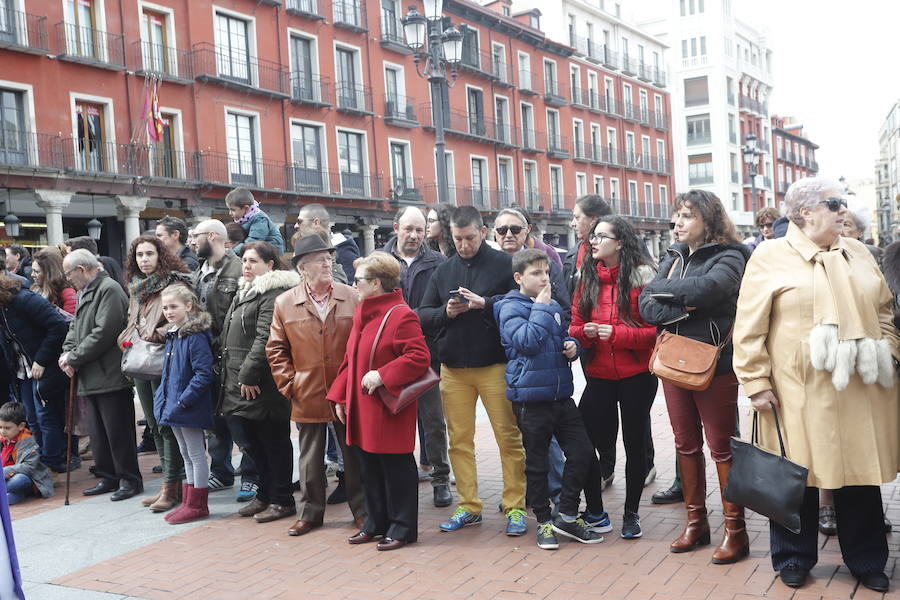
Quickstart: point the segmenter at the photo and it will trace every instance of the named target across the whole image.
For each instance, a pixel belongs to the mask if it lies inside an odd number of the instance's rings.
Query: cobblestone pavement
[[[114,503],[103,497],[86,499],[79,492],[92,481],[85,467],[74,474],[72,506],[62,506],[62,488],[54,499],[13,506],[14,525],[28,599],[243,599],[292,598],[427,599],[546,599],[709,600],[767,598],[805,600],[900,598],[900,531],[888,537],[891,551],[887,569],[894,590],[885,596],[860,587],[841,562],[837,539],[820,536],[820,558],[807,587],[793,591],[777,581],[769,560],[768,521],[754,514],[747,515],[752,547],[750,557],[732,566],[711,565],[712,546],[687,554],[670,554],[667,549],[683,522],[683,505],[658,506],[650,504],[650,494],[671,482],[674,472],[674,449],[664,401],[660,395],[651,409],[659,475],[655,483],[646,488],[640,511],[644,537],[626,542],[618,536],[624,499],[624,452],[620,443],[615,482],[603,495],[615,527],[602,544],[588,546],[562,540],[558,551],[544,551],[535,546],[533,516],[527,537],[507,538],[503,514],[487,509],[498,506],[502,482],[497,451],[488,422],[480,415],[476,441],[480,491],[486,506],[484,524],[453,533],[441,533],[436,526],[453,510],[433,508],[430,484],[420,483],[419,542],[395,552],[377,552],[373,545],[349,546],[345,539],[353,533],[347,505],[327,507],[325,526],[297,539],[286,535],[291,519],[261,525],[236,515],[235,489],[211,494],[211,519],[195,524],[172,526],[140,506],[137,500]],[[722,533],[721,503],[713,465],[707,471],[710,518],[715,544]],[[900,526],[900,486],[895,483],[881,487],[890,518]],[[145,474],[155,462],[153,455],[140,459]],[[749,425],[747,401],[742,399],[742,424]],[[148,492],[158,488],[159,481],[147,481]]]

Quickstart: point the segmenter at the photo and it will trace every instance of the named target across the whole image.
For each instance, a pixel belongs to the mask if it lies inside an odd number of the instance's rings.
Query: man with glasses
[[[323,205],[315,203],[302,206],[295,227],[298,237],[317,234],[324,238],[336,251],[336,264],[339,265],[346,277],[345,283],[353,283],[355,272],[353,262],[361,255],[358,247],[353,238],[345,233],[332,233],[331,228],[331,216]]]

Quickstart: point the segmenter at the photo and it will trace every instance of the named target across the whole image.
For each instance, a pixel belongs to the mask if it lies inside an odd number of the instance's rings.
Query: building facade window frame
[[[114,103],[113,98],[75,92],[70,92],[70,112],[72,120],[72,136],[77,167],[86,170],[94,171],[99,170],[110,172],[115,172],[117,162],[113,157],[109,157],[109,148],[116,148]],[[79,141],[77,107],[80,103],[102,107],[101,124],[101,146],[100,155],[88,161],[84,154],[80,162],[78,160],[80,155],[79,146]],[[93,165],[100,168],[88,168]]]
[[[406,139],[389,137],[387,140],[389,161],[391,176],[391,190],[395,190],[398,184],[402,182],[404,190],[408,190],[415,189],[415,179],[413,171],[412,152],[412,145],[410,140]],[[402,173],[397,173],[398,168],[402,169]],[[398,155],[400,148],[403,151]]]
[[[473,206],[480,207],[488,207],[490,200],[489,194],[490,186],[490,176],[488,168],[488,157],[483,155],[469,154],[469,160],[471,191],[471,195],[470,199]]]
[[[494,138],[498,141],[505,143],[511,143],[514,141],[512,135],[512,116],[509,108],[511,100],[508,96],[498,94],[494,94],[493,110],[494,112],[494,123],[495,129],[494,134]],[[502,111],[499,109],[503,107]]]
[[[293,181],[296,191],[323,192],[328,192],[330,183],[326,175],[328,171],[328,148],[326,130],[326,124],[322,122],[294,118],[289,120],[291,148],[290,154],[293,173]],[[316,164],[310,165],[307,160],[311,147],[305,135],[306,129],[314,130],[316,134],[315,146],[311,146],[314,151]],[[298,127],[301,133],[299,137],[294,134]],[[298,153],[298,142],[301,147]]]
[[[141,58],[144,69],[168,74],[175,77],[179,76],[175,19],[175,12],[173,8],[145,1],[140,1],[140,20]],[[163,21],[162,32],[162,38],[159,43],[150,38],[150,32],[148,22],[150,17],[161,17]]]
[[[18,101],[21,106],[21,114],[18,120],[20,129],[16,134],[18,139],[10,143],[4,142],[0,136],[0,143],[4,144],[0,149],[0,156],[5,155],[6,161],[11,162],[11,153],[21,156],[21,160],[28,164],[37,165],[39,160],[37,136],[39,134],[35,115],[33,86],[29,84],[6,80],[0,80],[0,92],[7,91],[17,95]],[[0,113],[0,123],[5,118]]]
[[[318,36],[296,28],[288,28],[288,65],[290,74],[292,95],[297,98],[319,102],[322,102],[322,83],[320,71],[320,60]],[[299,68],[300,59],[297,55],[297,46],[295,42],[300,40],[307,42],[309,51],[306,58],[309,68],[308,72]]]
[[[160,107],[160,112],[162,116],[168,123],[164,130],[164,141],[167,135],[169,147],[168,149],[169,157],[159,155],[159,142],[150,142],[151,150],[151,171],[155,176],[164,177],[184,178],[185,171],[185,164],[183,134],[183,119],[181,109],[169,107]]]
[[[250,85],[256,85],[259,80],[256,64],[257,49],[256,20],[254,16],[213,5],[212,9],[213,13],[213,28],[217,74],[221,77]],[[231,21],[241,22],[244,28],[246,48],[241,52],[240,48],[232,49]],[[219,19],[227,20],[228,26],[228,44],[226,48],[220,25],[225,22]],[[244,56],[235,56],[236,52]],[[226,55],[225,49],[229,50]]]
[[[362,47],[336,40],[333,43],[334,61],[335,99],[338,106],[360,110],[365,110],[366,105],[365,92],[365,72],[363,68],[362,53]],[[348,64],[351,69],[352,78],[347,79],[345,71]],[[345,52],[352,55],[352,61],[348,63]]]
[[[372,192],[371,187],[368,150],[369,150],[368,134],[366,130],[357,129],[340,125],[336,125],[335,129],[338,166],[341,193],[346,195],[361,194],[368,197]],[[347,136],[348,143],[351,135],[358,141],[358,147],[359,155],[355,158],[359,165],[359,171],[352,170],[354,158],[348,154],[352,149],[347,145],[347,156],[342,158],[342,135]],[[345,165],[351,168],[345,170]]]
[[[102,40],[102,35],[106,30],[105,0],[88,0],[90,24],[82,22],[83,16],[76,7],[81,4],[81,0],[62,0],[63,6],[63,21],[66,26],[66,47],[64,51],[74,55],[97,59],[105,62],[109,56],[106,45]]]
[[[229,182],[260,187],[265,185],[259,163],[262,158],[261,137],[260,133],[261,124],[260,113],[233,106],[223,106],[224,117],[226,148],[226,161],[228,172]],[[242,146],[236,147],[237,155],[233,157],[229,134],[229,117],[237,117],[249,119],[249,125],[248,130],[250,134],[249,146],[246,150],[250,152],[250,162],[249,167],[250,173],[244,172],[248,169],[243,154],[245,150]],[[236,118],[234,122],[235,127],[239,126],[239,122]],[[234,138],[239,144],[243,141],[239,138]]]
[[[554,209],[562,209],[565,205],[564,199],[565,189],[563,169],[562,165],[554,164],[550,163],[548,167],[550,187],[550,206]]]
[[[499,206],[494,208],[501,208],[513,205],[515,196],[514,156],[498,154],[496,160],[497,178],[497,191]],[[505,173],[505,175],[500,174]]]

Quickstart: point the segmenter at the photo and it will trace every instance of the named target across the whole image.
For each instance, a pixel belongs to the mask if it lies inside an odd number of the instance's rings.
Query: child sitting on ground
[[[563,309],[551,296],[550,268],[547,253],[536,249],[524,249],[513,255],[512,266],[515,280],[520,286],[519,291],[511,291],[493,307],[508,362],[506,372],[507,393],[519,426],[525,451],[526,503],[534,512],[538,522],[537,545],[543,549],[557,549],[558,543],[554,532],[587,544],[602,542],[604,537],[592,531],[579,516],[580,495],[588,472],[592,447],[573,399],[574,386],[570,363],[578,354],[578,342],[565,334]],[[550,440],[555,436],[565,456],[558,516],[552,520],[548,482]]]
[[[280,254],[284,254],[284,240],[277,226],[266,213],[259,208],[259,204],[247,188],[236,188],[228,193],[225,198],[226,206],[234,222],[240,224],[247,233],[245,241],[232,247],[235,254],[239,256],[244,244],[256,241],[264,241],[273,245]]]
[[[0,407],[0,451],[7,491],[8,505],[16,504],[29,497],[38,497],[47,498],[53,495],[53,481],[50,472],[40,460],[40,450],[26,423],[26,414],[24,406],[17,402],[8,402]]]

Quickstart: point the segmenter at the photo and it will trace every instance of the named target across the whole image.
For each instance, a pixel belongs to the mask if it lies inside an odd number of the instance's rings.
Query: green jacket
[[[200,266],[193,274],[193,286],[200,300],[200,308],[209,313],[212,319],[211,332],[213,339],[213,349],[217,356],[220,349],[220,343],[218,339],[222,332],[226,314],[238,289],[238,283],[241,277],[242,269],[241,259],[236,256],[231,250],[227,250],[220,262],[212,264],[213,270],[205,273],[206,261],[202,262]]]
[[[100,271],[95,279],[88,284],[80,294],[76,312],[63,345],[63,351],[68,353],[67,362],[77,371],[78,393],[82,395],[92,395],[111,392],[131,387],[131,383],[122,375],[121,368],[122,353],[117,343],[117,338],[127,323],[128,299],[122,287],[108,276],[104,271]]]

